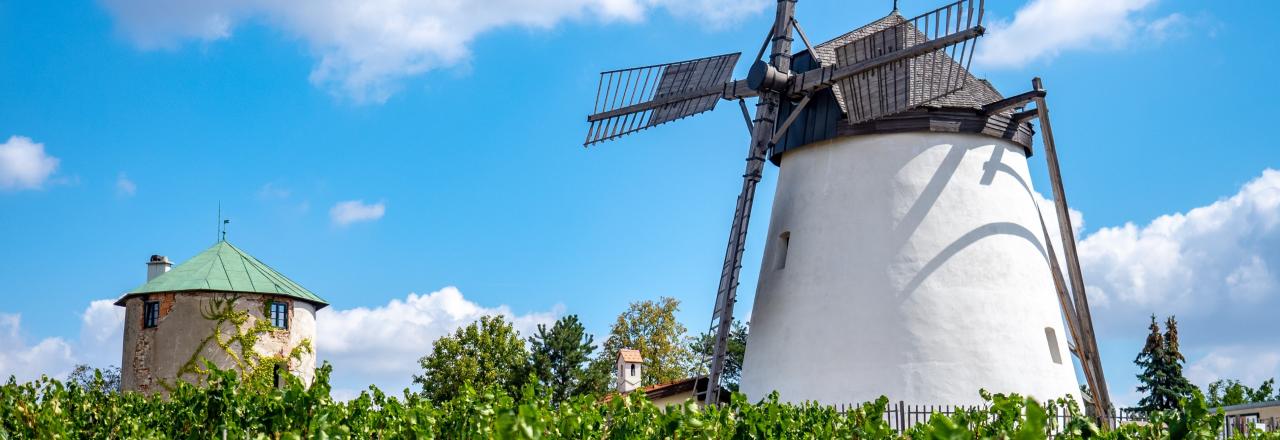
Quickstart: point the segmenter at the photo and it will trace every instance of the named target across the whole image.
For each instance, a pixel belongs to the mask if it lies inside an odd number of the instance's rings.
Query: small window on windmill
[[[273,327],[281,329],[288,329],[288,311],[287,304],[282,302],[272,302],[270,305],[270,317]]]
[[[789,249],[790,232],[787,231],[780,234],[778,243],[779,249],[777,258],[776,269],[780,270],[785,268]]]
[[[160,301],[145,301],[144,305],[143,328],[153,328],[157,326],[160,305]]]
[[[1063,363],[1056,335],[1056,331],[1051,327],[1045,327],[1045,333],[1052,361],[1056,364],[1061,364]]]

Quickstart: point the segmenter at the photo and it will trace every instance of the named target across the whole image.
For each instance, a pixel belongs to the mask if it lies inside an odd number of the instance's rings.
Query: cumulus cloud
[[[1280,304],[1276,272],[1280,267],[1280,171],[1268,169],[1259,177],[1248,183],[1235,195],[1189,211],[1161,216],[1144,226],[1132,224],[1099,229],[1080,243],[1080,255],[1093,295],[1105,297],[1121,306],[1156,307],[1187,315],[1207,316],[1234,309],[1256,307],[1265,304]]]
[[[136,194],[136,184],[128,178],[127,174],[122,172],[118,174],[116,182],[116,192],[118,196],[125,197],[130,197]]]
[[[548,311],[516,315],[507,306],[485,307],[466,299],[457,288],[450,286],[425,295],[411,293],[404,299],[393,299],[386,304],[371,308],[360,307],[346,310],[327,308],[318,312],[317,350],[321,359],[330,361],[335,367],[335,388],[345,388],[349,394],[371,383],[386,391],[395,392],[410,386],[412,375],[419,372],[417,360],[430,352],[434,340],[487,315],[502,315],[509,319],[522,335],[531,335],[538,324],[551,324],[563,312],[559,305]]]
[[[330,210],[330,218],[335,225],[342,226],[346,226],[358,222],[374,221],[382,218],[385,213],[385,202],[380,202],[372,204],[367,204],[362,200],[352,200],[337,203]]]
[[[1192,382],[1204,387],[1208,384],[1220,379],[1230,379],[1239,380],[1246,385],[1255,386],[1268,379],[1275,378],[1280,369],[1280,351],[1273,347],[1269,349],[1245,346],[1231,345],[1217,348],[1186,366],[1185,374]]]
[[[1068,50],[1123,48],[1136,39],[1149,37],[1157,41],[1179,35],[1189,22],[1183,14],[1175,13],[1149,21],[1140,14],[1155,4],[1156,0],[1032,0],[1015,12],[1013,20],[992,20],[976,57],[978,64],[990,68],[1018,68],[1036,61],[1049,60]]]
[[[81,332],[78,340],[70,341],[60,337],[45,338],[31,345],[27,344],[26,336],[22,329],[20,314],[0,314],[0,380],[6,380],[10,376],[14,376],[20,381],[29,381],[44,375],[63,379],[76,365],[82,363],[99,368],[105,368],[110,365],[119,365],[122,340],[124,310],[112,304],[113,300],[98,300],[92,302],[81,315]]]
[[[119,28],[142,49],[173,47],[186,40],[212,41],[230,38],[236,25],[252,20],[277,27],[305,42],[318,59],[309,76],[312,83],[360,102],[382,102],[397,90],[402,79],[464,62],[469,56],[469,45],[480,35],[499,28],[548,29],[566,20],[637,21],[656,8],[676,16],[692,18],[718,27],[764,10],[770,4],[765,0],[501,0],[450,1],[350,0],[226,0],[206,1],[184,0],[104,0],[104,5],[115,18]]]
[[[1244,185],[1236,194],[1182,213],[1163,215],[1142,226],[1133,223],[1097,229],[1079,242],[1079,253],[1099,338],[1127,344],[1135,355],[1141,347],[1149,317],[1177,315],[1184,353],[1190,359],[1186,375],[1201,387],[1218,378],[1236,378],[1255,384],[1268,377],[1280,377],[1280,342],[1275,337],[1275,312],[1280,306],[1280,171],[1269,169]],[[1132,369],[1128,359],[1114,359],[1107,365]],[[1123,375],[1119,382],[1133,382]]]
[[[6,142],[0,145],[0,190],[41,189],[58,167],[59,159],[49,155],[45,152],[43,144],[35,142],[29,138],[21,136],[11,136]]]

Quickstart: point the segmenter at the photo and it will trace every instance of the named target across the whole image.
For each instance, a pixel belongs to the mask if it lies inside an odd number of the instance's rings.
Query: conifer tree
[[[1137,376],[1140,383],[1138,390],[1148,394],[1138,402],[1136,409],[1146,412],[1161,410],[1177,409],[1179,399],[1189,397],[1196,388],[1183,376],[1182,368],[1185,358],[1181,353],[1176,320],[1171,316],[1166,322],[1166,332],[1162,334],[1154,315],[1151,315],[1150,331],[1143,349],[1134,361],[1141,371]]]
[[[1168,371],[1169,386],[1174,396],[1183,397],[1190,397],[1197,388],[1183,375],[1183,366],[1187,360],[1180,350],[1180,343],[1178,333],[1177,322],[1175,316],[1169,316],[1166,321],[1165,329],[1166,331],[1164,339],[1166,344],[1165,351],[1167,358],[1165,367]]]
[[[558,319],[549,330],[543,323],[538,325],[536,334],[528,339],[530,347],[530,365],[539,382],[548,388],[553,402],[563,402],[571,396],[589,392],[586,365],[590,360],[590,355],[597,349],[593,342],[593,336],[587,333],[575,314]]]

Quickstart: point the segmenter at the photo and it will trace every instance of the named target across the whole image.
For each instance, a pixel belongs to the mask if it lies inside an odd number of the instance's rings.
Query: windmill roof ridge
[[[957,108],[982,109],[984,105],[1003,99],[1003,95],[987,80],[977,78],[966,68],[964,72],[964,84],[956,90],[924,103],[922,107],[939,108]],[[907,21],[898,11],[894,10],[887,15],[870,23],[814,46],[812,55],[819,59],[825,65],[839,64],[835,49]],[[844,102],[840,88],[835,86],[832,90],[836,96],[838,103],[845,112]],[[937,63],[954,62],[949,55],[944,54],[932,61]]]
[[[222,240],[170,270],[123,294],[115,304],[122,305],[127,298],[150,293],[196,291],[212,291],[279,295],[313,303],[322,308],[328,305],[325,300],[282,274],[260,260],[226,241]]]

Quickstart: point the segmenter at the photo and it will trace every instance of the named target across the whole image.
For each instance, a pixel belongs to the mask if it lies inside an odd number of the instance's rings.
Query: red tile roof
[[[629,362],[642,363],[643,359],[639,351],[634,349],[619,349],[619,355],[623,362]]]

